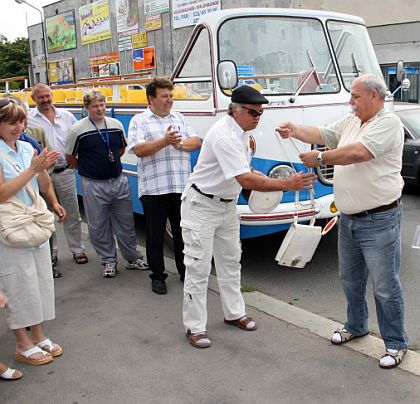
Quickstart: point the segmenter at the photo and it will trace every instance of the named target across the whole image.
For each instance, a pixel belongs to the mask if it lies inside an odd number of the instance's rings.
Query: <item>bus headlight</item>
[[[293,174],[295,173],[295,170],[291,167],[287,165],[279,165],[275,167],[270,171],[268,176],[271,178],[280,179],[284,179],[288,178]]]

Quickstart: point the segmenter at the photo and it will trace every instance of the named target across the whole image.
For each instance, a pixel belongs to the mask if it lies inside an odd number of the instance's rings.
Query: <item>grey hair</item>
[[[384,100],[386,96],[387,90],[386,84],[382,78],[376,75],[372,74],[365,74],[360,76],[360,82],[362,83],[366,90],[371,91],[377,91],[381,99]]]
[[[233,116],[233,109],[235,109],[239,112],[243,111],[242,110],[242,104],[231,102],[228,108],[228,115]]]

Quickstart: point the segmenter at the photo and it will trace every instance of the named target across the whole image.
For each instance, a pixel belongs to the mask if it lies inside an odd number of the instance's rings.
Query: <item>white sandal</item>
[[[15,354],[15,360],[19,362],[25,363],[31,365],[41,365],[49,363],[53,360],[53,356],[49,353],[39,348],[38,346],[34,345],[34,346],[25,351],[21,353],[17,352]],[[32,355],[36,354],[39,353],[43,354],[43,359],[33,359],[29,357]]]
[[[1,374],[0,373],[0,378],[4,380],[9,381],[19,380],[23,376],[22,373],[15,369],[9,368],[6,371]],[[15,376],[15,374],[17,371],[19,375]]]
[[[54,357],[57,357],[63,354],[63,350],[61,346],[57,349],[54,351],[54,345],[52,341],[48,338],[44,340],[37,343],[36,345],[44,351],[50,354]],[[47,347],[49,349],[44,349]]]
[[[384,369],[391,369],[397,367],[402,361],[404,357],[407,352],[407,349],[394,350],[386,349],[386,350],[385,354],[381,357],[379,364],[380,367]]]

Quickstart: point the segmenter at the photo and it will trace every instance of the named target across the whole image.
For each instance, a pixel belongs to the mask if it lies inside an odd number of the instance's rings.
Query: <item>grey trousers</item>
[[[51,173],[51,179],[57,196],[60,203],[66,211],[67,215],[66,219],[63,223],[63,229],[70,250],[72,254],[84,252],[85,248],[82,244],[81,237],[81,220],[78,203],[76,192],[76,183],[73,169],[67,169],[60,173]],[[52,255],[57,257],[58,247],[56,235],[53,232],[53,240]],[[56,221],[55,226],[60,224]]]
[[[142,257],[142,255],[136,248],[137,244],[135,230],[131,197],[128,181],[125,175],[118,176],[120,177],[102,180],[98,180],[80,176],[84,195],[84,206],[88,224],[88,228],[90,240],[96,252],[103,263],[117,262],[116,244],[115,246],[114,233],[123,257],[128,261],[132,261]]]

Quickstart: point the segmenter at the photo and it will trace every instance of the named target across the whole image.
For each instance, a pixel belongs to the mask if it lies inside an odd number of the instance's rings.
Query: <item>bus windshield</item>
[[[232,60],[236,63],[239,77],[239,85],[244,84],[250,85],[267,95],[292,94],[297,91],[301,94],[307,94],[323,92],[335,93],[340,90],[339,82],[328,46],[325,33],[322,24],[319,20],[307,18],[277,17],[247,17],[228,20],[221,27],[219,31],[219,60]]]
[[[375,74],[382,78],[382,74],[378,64],[374,50],[365,27],[361,25],[337,21],[328,21],[327,26],[337,60],[339,68],[345,88],[349,91],[352,81],[361,74]]]

